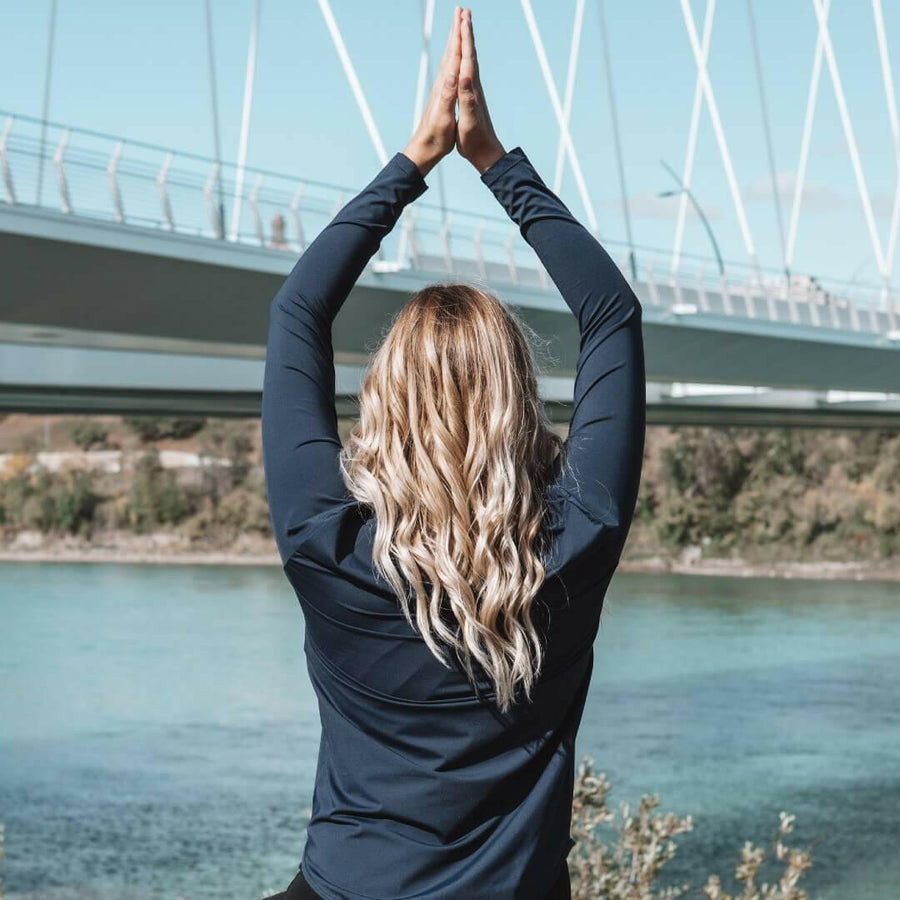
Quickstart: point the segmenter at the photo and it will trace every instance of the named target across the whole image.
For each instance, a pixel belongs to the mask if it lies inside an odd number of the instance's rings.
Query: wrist
[[[441,155],[436,153],[415,140],[411,140],[403,150],[404,155],[408,157],[417,167],[423,177],[427,175],[435,165],[439,162]]]
[[[472,163],[480,174],[484,174],[493,164],[503,157],[506,153],[505,149],[501,143],[498,141],[488,149],[471,160]]]

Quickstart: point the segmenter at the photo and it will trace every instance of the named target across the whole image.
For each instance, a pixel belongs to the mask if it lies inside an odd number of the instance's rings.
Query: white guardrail
[[[319,232],[353,193],[334,184],[247,167],[241,172],[234,164],[87,130],[0,112],[0,178],[3,200],[7,205],[55,210],[67,215],[223,241],[232,239],[224,227],[226,206],[241,201],[242,219],[232,241],[294,254],[303,252],[310,236]],[[900,302],[898,296],[880,287],[769,272],[730,262],[721,277],[715,262],[686,254],[676,278],[669,272],[669,251],[637,246],[634,256],[623,242],[601,238],[645,303],[668,308],[678,317],[704,312],[824,328],[875,333],[900,343]],[[399,225],[383,244],[374,265],[377,272],[409,268],[496,283],[518,284],[551,290],[552,283],[516,227],[506,219],[446,209],[420,201],[405,210]]]

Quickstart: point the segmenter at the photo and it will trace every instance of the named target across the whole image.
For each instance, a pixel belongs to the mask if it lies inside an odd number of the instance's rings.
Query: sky
[[[59,0],[49,119],[212,157],[214,146],[203,0],[158,0],[144,3],[107,0]],[[316,0],[262,0],[259,51],[248,158],[250,165],[357,188],[368,182],[380,167]],[[673,244],[678,201],[657,196],[676,185],[660,162],[682,171],[697,72],[678,0],[605,0],[606,21],[635,243],[660,252],[641,251],[637,257],[664,270]],[[836,281],[878,285],[880,279],[831,82],[823,67],[793,270]],[[745,0],[719,0],[714,21],[709,64],[710,77],[760,264],[774,270],[783,266]],[[552,183],[560,134],[519,0],[471,0],[483,85],[498,136],[507,149],[521,145],[546,182]],[[403,149],[411,133],[421,35],[421,0],[332,0],[331,4],[388,154]],[[829,28],[881,240],[885,248],[898,173],[870,2],[833,0]],[[817,34],[813,0],[753,0],[784,216],[789,215]],[[625,233],[596,0],[587,0],[570,129],[604,240],[624,240]],[[0,110],[33,116],[42,114],[50,0],[5,4],[0,39]],[[212,0],[219,109],[224,159],[237,159],[252,0]],[[743,265],[748,259],[708,111],[703,107],[692,186],[727,260]],[[563,95],[576,0],[531,0],[559,94]],[[440,163],[449,205],[494,215],[503,213],[469,164],[454,155]],[[900,3],[884,0],[884,14],[896,90],[900,94]],[[454,3],[437,0],[432,45],[435,61],[443,49]],[[686,226],[685,251],[709,256],[709,239],[693,215]],[[578,217],[586,216],[569,166],[559,194]],[[701,29],[706,0],[692,0],[697,30]],[[428,176],[428,201],[438,202],[437,172]],[[900,282],[899,252],[891,275]]]

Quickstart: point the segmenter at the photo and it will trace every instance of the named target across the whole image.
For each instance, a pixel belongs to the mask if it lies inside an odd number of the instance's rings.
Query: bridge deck
[[[8,408],[152,410],[173,409],[248,414],[257,410],[269,303],[298,254],[73,216],[35,208],[0,204],[0,270],[4,273],[0,301],[0,404]],[[656,417],[712,420],[787,417],[807,421],[835,415],[835,404],[821,403],[823,390],[900,393],[900,348],[891,311],[859,308],[845,302],[800,302],[742,288],[660,283],[645,277],[633,285],[644,306],[647,371],[649,381],[762,386],[779,391],[765,400],[727,402],[719,395],[675,400],[662,389],[649,398]],[[369,352],[391,316],[414,290],[438,280],[470,280],[497,292],[544,339],[552,359],[543,360],[545,397],[564,418],[577,351],[575,320],[539,269],[493,261],[419,254],[416,268],[369,266],[335,323],[336,361],[346,368],[338,388],[349,408]],[[852,408],[842,404],[841,419],[860,421],[897,414],[893,398]]]

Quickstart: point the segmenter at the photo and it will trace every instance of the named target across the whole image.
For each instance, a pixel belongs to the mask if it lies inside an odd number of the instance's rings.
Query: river
[[[7,830],[1,872],[8,900],[254,898],[286,887],[299,862],[312,791],[319,731],[316,705],[302,655],[303,616],[278,567],[0,563],[0,818]],[[579,757],[589,754],[612,781],[611,800],[636,803],[642,793],[659,793],[663,809],[694,817],[694,830],[678,839],[678,855],[666,868],[671,880],[701,885],[710,871],[721,874],[727,886],[744,839],[769,846],[782,809],[797,814],[796,843],[812,845],[814,867],[804,880],[815,897],[836,900],[900,897],[900,593],[898,584],[620,574],[610,588],[595,649],[594,682],[579,737]]]

